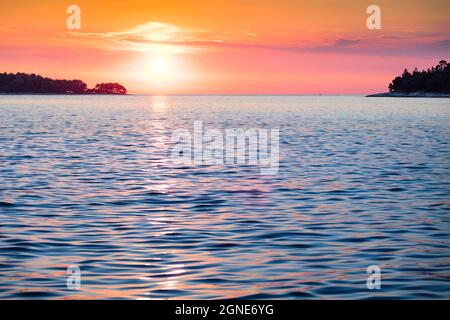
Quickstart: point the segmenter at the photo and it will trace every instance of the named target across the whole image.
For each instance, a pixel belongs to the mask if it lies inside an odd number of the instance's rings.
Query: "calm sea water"
[[[184,96],[160,97],[138,96],[0,96],[0,298],[157,298],[381,298],[450,298],[450,99],[403,99],[351,97],[265,96]],[[176,167],[170,161],[170,142],[172,131],[181,128],[192,129],[194,120],[202,120],[205,128],[280,128],[280,169],[276,176],[261,176],[258,167],[241,165]],[[377,264],[381,269],[381,290],[368,290],[366,267]],[[81,271],[81,290],[71,290],[67,288],[68,265],[77,265]]]

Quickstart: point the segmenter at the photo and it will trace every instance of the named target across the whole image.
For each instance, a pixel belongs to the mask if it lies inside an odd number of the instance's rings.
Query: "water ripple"
[[[121,97],[2,96],[0,102],[0,298],[30,299],[143,298],[177,299],[186,298],[292,299],[325,298],[359,298],[448,299],[450,295],[450,179],[449,168],[450,106],[446,99],[365,99],[361,97],[156,97],[134,96]],[[277,176],[260,176],[258,168],[248,166],[223,166],[176,167],[170,161],[170,133],[179,128],[192,129],[194,120],[201,120],[209,128],[280,128],[280,170]],[[379,265],[382,271],[382,290],[370,291],[366,286],[368,265]],[[66,287],[67,269],[71,264],[81,268],[81,289],[72,291]]]

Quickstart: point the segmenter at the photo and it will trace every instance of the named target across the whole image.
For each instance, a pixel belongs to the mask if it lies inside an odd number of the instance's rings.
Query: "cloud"
[[[202,30],[182,28],[171,24],[160,22],[150,21],[136,26],[126,31],[94,33],[82,32],[71,32],[70,34],[77,37],[96,39],[100,39],[117,44],[116,49],[128,49],[134,51],[140,51],[148,49],[151,51],[151,46],[153,46],[170,45],[185,44],[192,41],[198,41],[200,35],[206,31]]]
[[[352,46],[357,44],[361,41],[360,40],[346,39],[339,39],[335,41],[335,45],[338,46]]]
[[[247,29],[243,30],[243,32],[246,36],[255,37],[256,37],[256,34]]]
[[[200,33],[202,30],[192,30],[181,28],[171,24],[159,22],[150,21],[135,27],[129,30],[120,32],[91,33],[73,33],[82,36],[99,37],[120,40],[131,36],[134,37],[139,37],[145,40],[154,42],[165,41],[178,41],[191,38],[196,33]]]
[[[10,32],[15,32],[20,31],[20,29],[12,28],[10,28],[6,26],[0,26],[0,33],[5,32],[3,33]]]
[[[74,32],[69,33],[76,37],[105,40],[105,48],[113,50],[123,50],[145,52],[168,52],[177,53],[196,52],[200,50],[212,50],[216,48],[266,49],[296,53],[342,54],[365,55],[402,56],[408,56],[413,53],[419,56],[440,55],[450,46],[450,40],[431,41],[405,40],[400,43],[393,38],[384,36],[377,39],[368,38],[364,39],[348,39],[344,38],[330,39],[324,44],[319,42],[311,45],[299,46],[295,43],[302,43],[301,39],[292,39],[286,44],[278,44],[275,38],[269,42],[265,42],[247,29],[242,30],[237,34],[228,33],[224,34],[217,34],[201,29],[190,29],[162,22],[150,21],[124,31],[96,33]]]
[[[436,42],[436,45],[440,47],[444,47],[445,48],[450,49],[450,39],[445,39],[447,40],[441,40]]]

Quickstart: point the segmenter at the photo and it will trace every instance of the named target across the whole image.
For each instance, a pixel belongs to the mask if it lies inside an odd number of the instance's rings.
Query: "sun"
[[[153,62],[152,66],[153,70],[153,72],[157,75],[161,75],[165,73],[167,69],[167,63],[165,59],[163,58],[156,58]]]

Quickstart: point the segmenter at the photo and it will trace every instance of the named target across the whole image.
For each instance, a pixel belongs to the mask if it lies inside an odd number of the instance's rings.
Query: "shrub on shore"
[[[57,80],[35,74],[17,73],[0,73],[0,93],[33,94],[126,94],[127,92],[125,87],[117,83],[104,83],[98,84],[92,89],[88,89],[86,83],[80,80]]]
[[[401,76],[397,76],[389,85],[389,91],[392,92],[405,93],[422,92],[445,93],[450,93],[450,65],[445,60],[441,60],[437,66],[429,68],[430,69],[419,71],[416,67],[411,74],[406,68]]]

